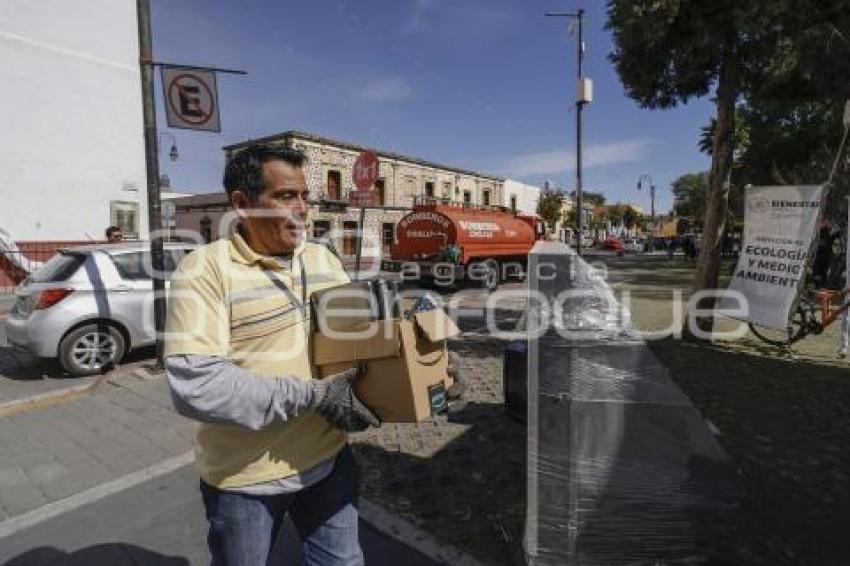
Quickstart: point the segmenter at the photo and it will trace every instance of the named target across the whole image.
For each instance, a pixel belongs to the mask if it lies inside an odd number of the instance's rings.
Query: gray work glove
[[[446,393],[449,400],[455,400],[461,398],[467,389],[465,378],[461,378],[462,373],[460,371],[460,356],[455,352],[449,352],[448,365],[447,374],[453,378],[453,384],[447,389]]]
[[[312,381],[313,391],[313,400],[312,409],[338,428],[351,432],[365,431],[369,426],[380,427],[380,421],[369,408],[365,406],[354,393],[352,385],[362,373],[361,368],[353,368],[330,376],[323,379]]]

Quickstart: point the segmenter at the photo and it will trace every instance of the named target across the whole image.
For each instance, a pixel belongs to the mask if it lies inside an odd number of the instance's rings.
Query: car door
[[[123,323],[130,334],[132,348],[153,342],[155,338],[153,319],[153,298],[150,253],[145,251],[111,252],[110,257],[118,276],[109,289],[109,300],[113,317]]]
[[[134,345],[153,343],[156,337],[153,304],[154,298],[152,277],[153,269],[149,250],[112,254],[112,260],[121,278],[119,285],[115,289],[115,304],[121,315],[129,318],[128,325],[132,326],[131,334],[135,334]],[[170,283],[170,277],[181,260],[192,249],[176,248],[164,249],[162,274],[165,280],[166,298]]]

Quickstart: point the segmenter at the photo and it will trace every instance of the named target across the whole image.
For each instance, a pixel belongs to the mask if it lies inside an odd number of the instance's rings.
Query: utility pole
[[[652,177],[647,173],[642,173],[639,177],[637,186],[638,190],[642,190],[642,182],[645,178],[649,184],[649,188],[651,203],[651,217],[653,224],[655,221],[655,202],[656,188],[652,180]]]
[[[577,210],[576,219],[578,236],[576,243],[576,253],[581,254],[581,241],[583,234],[583,205],[582,192],[583,188],[582,167],[582,136],[583,132],[582,119],[583,106],[592,101],[592,84],[590,80],[584,77],[583,68],[585,46],[583,36],[583,26],[584,10],[580,8],[577,12],[567,13],[545,13],[549,17],[568,17],[576,20],[578,28],[577,77],[576,118],[576,206]]]
[[[164,346],[162,338],[164,332],[166,309],[164,281],[162,277],[163,267],[163,243],[161,229],[161,210],[158,155],[158,142],[156,124],[154,82],[154,64],[152,50],[151,16],[149,0],[137,0],[137,10],[139,42],[140,71],[147,185],[149,232],[151,236],[150,248],[152,265],[152,282],[154,297],[154,322],[156,334],[156,368],[162,370]]]
[[[203,67],[153,61],[150,0],[136,0],[139,43],[140,78],[142,101],[148,204],[149,230],[151,237],[150,247],[152,270],[152,284],[154,295],[154,320],[156,339],[156,368],[162,370],[164,363],[163,357],[164,351],[163,337],[165,332],[166,300],[163,273],[164,258],[162,225],[158,143],[154,86],[154,67],[185,69],[184,75],[196,72],[206,72],[245,75],[246,71],[214,67]],[[172,114],[166,112],[169,127],[218,132],[220,128],[217,112],[215,128],[205,128],[198,124],[177,120],[176,124],[171,124]],[[171,134],[162,134],[171,136],[173,143],[170,155],[173,161],[177,159],[176,142]],[[217,92],[213,86],[214,93],[212,98],[217,101]]]

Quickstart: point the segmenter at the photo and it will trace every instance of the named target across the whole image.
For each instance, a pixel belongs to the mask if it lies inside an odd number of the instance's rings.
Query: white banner
[[[215,72],[207,70],[179,67],[162,66],[161,71],[161,80],[164,93],[164,99],[168,126],[172,128],[191,129],[220,132],[220,123],[217,88]]]
[[[787,327],[799,288],[805,278],[809,255],[817,229],[823,186],[773,186],[773,187],[748,187],[745,194],[745,217],[744,236],[740,256],[728,289],[743,295],[747,302],[748,315],[745,320],[764,327],[782,329]],[[717,311],[741,318],[731,313],[740,306],[734,298],[726,298],[720,302]]]

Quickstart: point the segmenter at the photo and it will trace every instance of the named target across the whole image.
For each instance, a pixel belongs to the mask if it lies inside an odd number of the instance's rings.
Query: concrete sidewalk
[[[206,527],[198,487],[197,475],[191,465],[37,525],[6,539],[0,539],[0,563],[10,566],[66,566],[97,565],[122,566],[201,566],[209,563],[205,539]],[[360,537],[367,565],[388,565],[430,566],[437,563],[371,527],[368,523],[361,521]],[[300,545],[293,526],[287,521],[273,553],[280,559],[271,563],[277,566],[294,566],[301,563]]]
[[[161,376],[141,377],[142,373],[121,375],[85,393],[50,406],[0,416],[0,563],[29,564],[207,564],[204,517],[190,448],[193,424],[173,412],[167,388]],[[444,564],[442,544],[371,503],[364,501],[361,539],[370,564]],[[299,547],[291,532],[283,539],[294,548]]]

